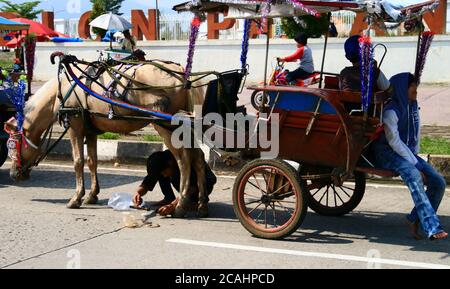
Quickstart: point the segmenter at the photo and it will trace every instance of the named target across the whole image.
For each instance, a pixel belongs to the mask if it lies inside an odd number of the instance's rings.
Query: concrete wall
[[[206,71],[210,70],[223,71],[240,67],[240,61],[241,41],[211,40],[209,41],[199,41],[196,50],[193,68],[194,71]],[[92,60],[98,58],[97,50],[107,48],[110,43],[87,42],[85,43],[69,43],[65,44],[45,43],[38,43],[36,57],[35,80],[45,81],[56,76],[56,66],[51,66],[49,57],[52,52],[59,51],[76,55],[79,59]],[[388,77],[400,72],[409,71],[414,72],[417,37],[381,37],[373,39],[375,43],[382,43],[386,45],[389,51],[381,68]],[[421,81],[430,83],[443,82],[450,82],[450,36],[441,35],[435,37]],[[139,42],[138,46],[146,52],[149,59],[163,59],[178,62],[184,65],[187,55],[187,42],[173,41],[155,42]],[[249,83],[262,81],[264,74],[265,40],[251,40],[248,61],[250,68],[250,74],[248,78]],[[344,57],[343,47],[345,39],[330,39],[327,51],[325,66],[325,71],[339,73],[342,68],[350,64]],[[293,40],[276,39],[271,41],[269,56],[273,64],[275,56],[284,56],[292,53],[296,48]],[[320,69],[323,50],[323,39],[311,39],[310,43],[315,61],[316,70]],[[376,52],[378,60],[380,59],[381,49]]]

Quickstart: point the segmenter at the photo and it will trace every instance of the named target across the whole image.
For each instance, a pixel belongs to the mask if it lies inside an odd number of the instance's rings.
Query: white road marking
[[[113,168],[99,167],[98,170],[105,171],[121,172],[142,173],[146,173],[148,172],[144,169],[135,169],[117,168]],[[403,189],[407,189],[407,187],[403,185],[389,184],[388,184],[367,183],[366,186],[367,187],[378,189],[379,188],[388,188]],[[51,164],[40,164],[39,167],[61,168],[72,169],[73,169],[73,166],[69,165]],[[236,176],[220,175],[216,176],[219,178],[228,179],[236,179]],[[6,162],[4,163],[11,166],[11,162]],[[450,193],[450,187],[445,190]]]
[[[310,252],[294,250],[273,248],[260,247],[243,245],[232,244],[213,242],[208,242],[184,239],[171,238],[165,241],[168,242],[188,245],[208,247],[228,249],[236,250],[257,252],[278,254],[319,258],[331,259],[347,261],[361,262],[373,264],[379,264],[394,265],[398,266],[419,268],[436,269],[450,269],[450,266],[445,265],[428,263],[405,261],[397,260],[393,259],[373,258],[349,255],[348,255],[314,252]]]

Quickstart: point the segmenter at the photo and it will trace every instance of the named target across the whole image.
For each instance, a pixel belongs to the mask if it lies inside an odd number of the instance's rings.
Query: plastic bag
[[[134,205],[132,198],[132,195],[125,193],[114,193],[108,201],[108,206],[118,211],[127,211],[132,209],[129,207]]]

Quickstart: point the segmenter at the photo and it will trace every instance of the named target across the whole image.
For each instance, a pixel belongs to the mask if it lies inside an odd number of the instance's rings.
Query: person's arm
[[[145,179],[144,182],[138,187],[136,192],[134,196],[133,197],[133,201],[135,205],[137,207],[141,205],[143,201],[142,197],[148,192],[147,186],[145,184]]]
[[[391,86],[389,81],[381,70],[380,69],[379,75],[377,81],[377,86],[380,90],[385,91],[389,90],[390,86]]]
[[[282,58],[280,58],[280,61],[289,62],[293,62],[302,58],[303,56],[304,51],[304,47],[300,47],[302,48],[298,48],[295,53],[289,56]]]
[[[396,153],[415,166],[419,170],[423,169],[422,165],[418,161],[414,154],[405,143],[401,140],[398,129],[398,117],[394,110],[387,110],[384,114],[383,119],[385,135],[388,142],[390,146]]]

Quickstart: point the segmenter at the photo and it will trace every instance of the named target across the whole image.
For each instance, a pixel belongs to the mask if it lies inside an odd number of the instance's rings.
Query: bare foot
[[[433,240],[444,239],[448,237],[448,233],[444,231],[439,233],[438,233],[431,236],[430,239],[431,240]]]
[[[420,223],[421,222],[417,221],[413,223],[412,223],[408,220],[407,219],[407,223],[410,229],[410,232],[412,236],[415,240],[420,240],[424,238],[419,234],[419,227]]]

